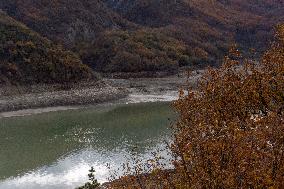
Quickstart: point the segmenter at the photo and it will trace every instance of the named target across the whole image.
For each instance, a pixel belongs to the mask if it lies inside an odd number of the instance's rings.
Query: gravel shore
[[[39,112],[63,110],[68,109],[72,109],[80,106],[101,104],[108,102],[132,103],[161,101],[171,101],[178,98],[178,90],[188,85],[195,86],[203,71],[203,69],[195,72],[189,78],[185,72],[181,72],[178,74],[170,76],[157,78],[140,78],[118,79],[105,78],[99,81],[79,83],[70,85],[34,85],[23,87],[4,87],[0,88],[0,117],[6,117],[2,114],[14,115],[13,111],[24,110],[27,112]]]
[[[0,105],[0,112],[4,112],[28,109],[49,107],[64,106],[71,106],[80,105],[95,104],[117,100],[123,98],[127,96],[129,92],[124,88],[118,87],[114,87],[104,82],[94,82],[96,83],[81,84],[83,85],[78,84],[68,87],[68,89],[63,89],[67,87],[51,86],[33,86],[22,88],[24,87],[17,88],[17,92],[15,92],[15,88],[11,89],[10,90],[6,88],[1,90]]]

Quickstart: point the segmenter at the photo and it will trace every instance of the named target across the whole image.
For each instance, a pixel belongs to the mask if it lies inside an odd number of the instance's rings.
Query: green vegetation
[[[194,63],[191,57],[190,51],[185,44],[175,39],[153,31],[146,30],[130,31],[113,30],[105,32],[91,47],[81,45],[79,51],[81,55],[83,62],[98,71],[103,72],[130,72],[153,71],[162,71],[175,72],[179,66],[191,65]]]
[[[91,167],[91,170],[90,168],[88,176],[89,178],[89,182],[88,182],[83,186],[76,189],[97,189],[100,185],[97,180],[96,178],[95,180],[95,174],[94,176],[95,171],[93,167]]]
[[[3,13],[0,13],[0,84],[21,84],[30,83],[54,83],[75,82],[84,79],[89,79],[93,77],[92,70],[80,62],[82,61],[73,53],[65,50],[62,47],[55,45],[47,39],[45,39],[22,24],[14,20]]]

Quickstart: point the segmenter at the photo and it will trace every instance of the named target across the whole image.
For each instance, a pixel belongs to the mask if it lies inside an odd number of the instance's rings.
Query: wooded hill
[[[51,0],[10,0],[8,1],[0,1],[0,8],[10,16],[26,25],[43,36],[56,43],[61,44],[66,48],[80,55],[84,62],[96,71],[109,72],[129,72],[178,70],[179,66],[187,65],[191,66],[196,65],[201,66],[218,65],[232,44],[237,43],[241,49],[254,48],[258,53],[263,51],[268,45],[273,36],[273,26],[284,21],[284,6],[282,1],[258,0],[159,0]]]
[[[54,44],[49,40],[40,36],[40,35],[26,27],[26,26],[18,22],[1,12],[0,13],[0,85],[7,84],[28,84],[45,82],[43,83],[55,83],[74,82],[85,79],[89,79],[93,77],[92,70],[82,63],[78,56],[72,52],[64,50],[59,46]]]

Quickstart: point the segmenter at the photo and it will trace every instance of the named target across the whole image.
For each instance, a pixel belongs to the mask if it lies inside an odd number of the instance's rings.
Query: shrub
[[[199,89],[195,92],[189,90],[187,95],[181,94],[180,99],[173,104],[180,114],[180,118],[175,127],[175,140],[172,146],[172,151],[180,158],[175,163],[176,175],[182,175],[177,182],[185,188],[282,188],[284,185],[284,137],[284,42],[283,37],[284,33],[283,26],[279,26],[277,34],[278,39],[264,55],[259,62],[247,61],[243,64],[226,56],[224,65],[219,69],[209,69],[200,82]],[[240,55],[238,51],[230,51],[236,56]]]
[[[95,171],[93,167],[91,167],[91,170],[90,168],[88,176],[89,178],[89,183],[88,181],[85,185],[78,188],[76,189],[98,189],[98,188],[100,185],[96,179],[95,178],[95,174],[94,176]]]
[[[139,188],[143,189],[154,188],[175,188],[179,189],[198,188],[284,188],[284,183],[284,59],[284,26],[278,26],[277,40],[266,53],[264,53],[260,61],[239,61],[237,57],[241,56],[240,52],[234,49],[230,51],[232,59],[225,56],[224,64],[218,69],[209,69],[200,80],[198,89],[194,92],[189,88],[186,93],[181,89],[180,98],[173,104],[179,115],[178,121],[173,127],[174,140],[170,148],[174,158],[173,162],[174,170],[165,170],[163,164],[155,163],[161,166],[152,166],[152,172],[142,174],[141,164],[129,168],[135,170],[139,167],[139,172],[123,176],[109,184],[109,188]]]

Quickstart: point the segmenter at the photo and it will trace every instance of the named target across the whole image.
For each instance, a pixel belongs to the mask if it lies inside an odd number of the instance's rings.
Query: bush
[[[236,58],[241,56],[239,51],[232,49],[231,54],[232,59],[225,57],[225,63],[218,69],[209,69],[199,82],[199,87],[195,92],[188,89],[187,93],[181,90],[179,99],[173,104],[179,115],[178,121],[173,127],[174,140],[170,148],[174,158],[173,162],[174,170],[165,170],[164,165],[157,162],[157,166],[152,167],[152,172],[144,174],[140,164],[128,169],[140,170],[130,175],[124,175],[111,183],[109,188],[175,188],[179,189],[198,188],[284,188],[284,183],[284,58],[284,26],[278,26],[277,40],[266,53],[264,53],[260,61],[249,61],[241,62]]]
[[[283,27],[279,26],[277,35],[279,39],[272,46],[263,56],[260,62],[246,61],[243,66],[240,62],[226,57],[224,65],[219,69],[209,69],[200,82],[199,89],[195,92],[189,91],[188,96],[181,93],[181,97],[174,105],[180,114],[180,118],[175,128],[175,140],[171,150],[180,158],[174,162],[175,166],[176,174],[181,175],[176,182],[184,188],[282,188],[284,185],[284,126],[284,42],[283,38],[284,32]],[[235,54],[235,57],[240,55],[238,51],[230,51]]]

